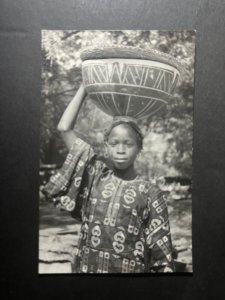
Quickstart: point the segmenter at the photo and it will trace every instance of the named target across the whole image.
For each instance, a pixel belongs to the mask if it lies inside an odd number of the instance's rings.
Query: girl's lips
[[[120,162],[124,162],[128,160],[125,158],[115,158],[115,161]]]

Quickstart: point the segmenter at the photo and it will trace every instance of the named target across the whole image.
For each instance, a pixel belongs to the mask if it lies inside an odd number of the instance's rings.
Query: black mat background
[[[1,284],[0,295],[8,294],[11,298],[32,299],[102,299],[225,299],[225,172],[225,19],[225,4],[223,0],[170,0],[145,1],[107,0],[96,1],[86,0],[68,1],[53,0],[49,1],[35,0],[1,0],[0,5],[0,95],[1,101],[0,116],[1,181],[0,222],[1,254],[0,258]],[[194,271],[193,275],[150,276],[118,276],[38,275],[37,265],[38,255],[38,192],[39,142],[39,104],[41,83],[40,78],[41,68],[40,47],[41,29],[107,30],[112,29],[159,29],[172,30],[197,29],[196,78],[194,113],[194,153],[193,157],[194,171],[193,220],[193,255]]]

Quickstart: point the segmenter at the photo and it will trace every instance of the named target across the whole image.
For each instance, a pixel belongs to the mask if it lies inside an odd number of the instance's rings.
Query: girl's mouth
[[[125,158],[115,158],[115,161],[118,162],[124,162],[128,160]]]

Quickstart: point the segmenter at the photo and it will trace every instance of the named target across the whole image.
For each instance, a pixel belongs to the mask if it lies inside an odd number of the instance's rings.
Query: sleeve
[[[149,217],[146,223],[146,230],[145,228],[146,236],[146,244],[148,255],[148,271],[153,273],[156,272],[162,273],[167,272],[174,272],[174,264],[172,254],[172,246],[168,214],[168,210],[163,192],[154,186],[152,186],[149,193],[148,202]]]
[[[56,172],[52,177],[51,175],[49,182],[45,186],[42,191],[49,200],[53,201],[58,208],[72,212],[75,208],[77,196],[79,195],[81,184],[82,186],[83,175],[86,169],[92,162],[95,154],[91,146],[79,138],[76,139],[69,152],[65,160],[61,169]]]

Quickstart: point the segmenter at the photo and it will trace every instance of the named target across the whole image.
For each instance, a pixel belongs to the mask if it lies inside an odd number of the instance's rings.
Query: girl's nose
[[[117,150],[118,153],[125,153],[125,146],[123,144],[119,144]]]

